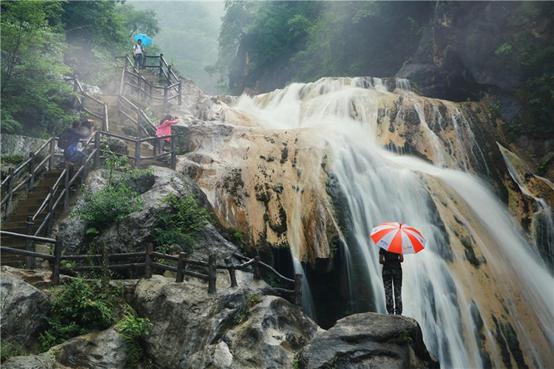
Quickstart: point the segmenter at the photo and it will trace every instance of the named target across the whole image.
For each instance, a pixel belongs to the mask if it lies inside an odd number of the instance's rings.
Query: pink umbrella
[[[424,249],[427,243],[427,242],[421,233],[413,227],[408,225],[395,222],[386,222],[372,229],[370,236],[375,244],[389,252],[400,254],[416,253]]]

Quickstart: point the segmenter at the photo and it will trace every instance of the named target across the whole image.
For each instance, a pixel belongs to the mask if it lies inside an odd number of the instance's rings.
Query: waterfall
[[[520,233],[504,205],[498,200],[485,182],[474,175],[471,162],[485,160],[463,113],[451,103],[427,100],[410,91],[408,80],[397,81],[393,92],[382,80],[369,78],[325,78],[310,84],[293,84],[284,89],[252,98],[243,95],[234,108],[247,115],[260,126],[275,130],[311,130],[313,145],[330,152],[332,159],[331,171],[345,200],[350,222],[344,240],[349,286],[352,292],[350,304],[358,311],[374,310],[385,314],[383,289],[377,248],[370,243],[369,230],[384,221],[394,221],[409,224],[421,230],[430,243],[422,253],[407,256],[403,265],[403,287],[404,315],[416,318],[421,325],[426,345],[439,359],[443,368],[485,368],[494,358],[494,367],[503,367],[497,336],[508,330],[498,323],[502,316],[515,329],[527,365],[543,369],[549,366],[548,358],[554,339],[552,324],[554,320],[554,279],[538,256]],[[397,116],[408,115],[413,109],[418,117],[417,145],[423,145],[428,153],[427,161],[385,150],[382,140],[387,122],[393,119],[387,116],[393,110]],[[446,119],[454,127],[448,132],[441,131]],[[463,256],[473,254],[475,267],[469,264]],[[291,239],[292,253],[301,248]],[[360,297],[356,293],[369,295],[370,304]],[[402,132],[415,128],[406,123]],[[439,103],[448,113],[436,109]],[[295,260],[295,270],[303,269]],[[432,114],[425,114],[430,105]],[[484,329],[482,337],[477,333]]]

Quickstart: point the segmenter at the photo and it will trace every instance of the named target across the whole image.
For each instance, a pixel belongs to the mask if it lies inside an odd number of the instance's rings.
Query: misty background
[[[221,23],[221,19],[224,13],[224,1],[147,1],[136,0],[128,2],[137,9],[154,11],[158,20],[159,32],[154,37],[154,44],[161,50],[168,61],[184,76],[191,79],[206,92],[210,94],[222,93],[222,89],[218,84],[218,76],[209,74],[204,68],[215,63],[218,56],[218,39]]]

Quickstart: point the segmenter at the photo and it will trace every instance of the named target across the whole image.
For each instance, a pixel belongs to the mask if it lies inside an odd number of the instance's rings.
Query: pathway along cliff
[[[552,244],[541,247],[528,235],[534,233],[513,219],[504,203],[509,201],[519,213],[518,220],[527,227],[534,200],[520,191],[510,175],[494,139],[487,130],[493,118],[477,103],[458,103],[421,97],[410,90],[408,81],[367,78],[325,78],[313,83],[291,85],[284,89],[253,97],[227,98],[207,97],[190,85],[183,114],[185,123],[174,127],[174,133],[181,134],[180,149],[189,153],[180,157],[178,169],[192,176],[207,195],[223,223],[244,232],[263,257],[271,260],[284,272],[295,270],[307,276],[304,310],[326,328],[341,316],[361,311],[385,312],[383,290],[376,248],[370,243],[368,233],[373,226],[385,221],[398,221],[416,226],[427,236],[430,245],[423,253],[406,257],[403,280],[404,314],[414,318],[421,324],[426,345],[445,368],[549,368],[554,340],[554,278],[545,261],[551,257]],[[553,191],[552,182],[539,178],[549,194]],[[551,214],[551,208],[542,200],[541,210]]]

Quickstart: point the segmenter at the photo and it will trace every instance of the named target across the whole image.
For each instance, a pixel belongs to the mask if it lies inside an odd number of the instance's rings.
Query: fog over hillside
[[[154,42],[163,52],[166,57],[179,71],[183,75],[192,79],[207,93],[214,94],[218,92],[216,76],[211,76],[203,69],[209,65],[214,64],[217,58],[217,40],[224,8],[224,1],[147,1],[135,0],[130,2],[138,9],[144,9],[153,10],[157,15],[160,32],[156,36]]]

